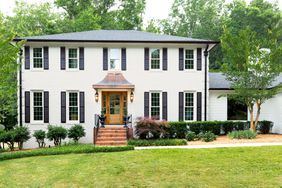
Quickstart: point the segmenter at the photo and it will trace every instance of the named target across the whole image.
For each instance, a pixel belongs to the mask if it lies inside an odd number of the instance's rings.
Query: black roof
[[[125,42],[154,43],[198,43],[211,44],[215,44],[220,43],[217,41],[191,38],[187,37],[183,37],[167,35],[160,34],[141,31],[129,30],[93,30],[91,31],[77,32],[57,34],[37,36],[23,37],[18,37],[13,40],[18,41],[23,40],[32,41],[36,41],[69,42]]]
[[[210,72],[209,75],[209,89],[212,90],[229,90],[231,89],[231,85],[229,81],[227,80],[223,74],[219,72],[215,73],[214,72]],[[269,88],[271,88],[277,86],[282,83],[282,72],[272,84]]]

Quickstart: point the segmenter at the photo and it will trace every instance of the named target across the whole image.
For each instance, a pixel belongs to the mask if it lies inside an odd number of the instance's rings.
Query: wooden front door
[[[104,112],[106,116],[106,125],[119,125],[123,124],[123,117],[127,108],[127,93],[125,92],[103,92],[103,96],[102,109]]]

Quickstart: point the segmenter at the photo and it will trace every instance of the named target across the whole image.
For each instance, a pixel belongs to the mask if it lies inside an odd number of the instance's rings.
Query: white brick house
[[[86,130],[86,136],[80,140],[84,143],[93,143],[93,128],[95,124],[94,115],[104,111],[106,115],[106,126],[123,125],[123,114],[132,114],[133,120],[139,117],[158,117],[170,121],[227,120],[225,99],[218,99],[214,91],[209,91],[208,60],[209,51],[219,42],[214,41],[156,34],[137,31],[107,30],[91,31],[19,38],[14,41],[26,40],[25,46],[23,50],[22,66],[19,78],[19,122],[24,125],[28,125],[31,130],[46,129],[49,124],[56,125],[61,125],[67,128],[74,124],[82,124]],[[24,147],[37,147],[33,138],[26,143]],[[282,132],[281,127],[277,131]],[[218,107],[222,107],[219,111]]]

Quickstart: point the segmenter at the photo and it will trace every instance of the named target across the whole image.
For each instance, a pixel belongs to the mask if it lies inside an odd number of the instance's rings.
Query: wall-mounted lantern
[[[130,96],[130,100],[132,103],[134,99],[134,95],[133,91],[131,91]]]
[[[99,95],[97,91],[96,90],[95,97],[95,101],[98,102],[99,100]]]

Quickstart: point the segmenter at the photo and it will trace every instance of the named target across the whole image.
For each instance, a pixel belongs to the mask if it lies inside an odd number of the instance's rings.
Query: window
[[[71,69],[77,69],[78,67],[78,49],[76,48],[69,48],[68,51],[68,68]]]
[[[247,105],[242,102],[239,101],[231,98],[227,98],[228,106],[228,120],[247,120]]]
[[[160,49],[150,49],[150,54],[151,60],[150,58],[151,65],[151,69],[160,69],[161,65],[160,64],[161,60],[160,59]]]
[[[69,118],[70,121],[78,121],[78,93],[76,92],[69,92]]]
[[[120,70],[121,68],[121,50],[117,48],[118,49],[110,49],[109,52],[109,64],[110,70]]]
[[[189,69],[194,69],[194,50],[189,49],[185,49],[185,69],[191,70]]]
[[[33,117],[34,121],[42,121],[43,119],[43,93],[41,92],[33,92]]]
[[[185,93],[185,97],[184,110],[185,114],[184,117],[185,121],[190,121],[194,120],[194,93]]]
[[[33,68],[43,68],[43,57],[42,48],[33,48]]]
[[[150,115],[151,117],[159,120],[160,118],[161,113],[160,112],[160,93],[154,92],[156,93],[151,93],[151,100]]]

